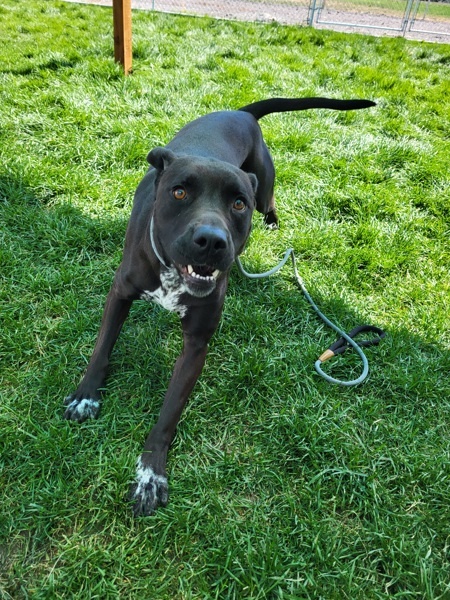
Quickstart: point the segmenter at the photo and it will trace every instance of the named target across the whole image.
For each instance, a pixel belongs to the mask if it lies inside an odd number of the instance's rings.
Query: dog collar
[[[150,224],[150,242],[154,253],[160,262],[165,268],[169,268],[157,250],[154,238],[154,221],[153,216],[152,216]]]

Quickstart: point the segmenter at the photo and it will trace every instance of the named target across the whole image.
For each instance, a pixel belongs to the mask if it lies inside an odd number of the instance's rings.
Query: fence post
[[[408,24],[410,20],[411,11],[412,9],[414,0],[408,0],[408,1],[403,18],[402,25],[402,32],[404,36],[406,32]]]
[[[313,26],[316,8],[316,0],[310,0],[308,10],[307,25],[309,26]]]
[[[121,63],[126,75],[132,70],[132,46],[131,23],[131,0],[113,0],[113,14],[114,36],[114,57],[116,61]]]
[[[420,6],[420,1],[422,0],[415,0],[414,6],[413,6],[410,17],[409,22],[408,31],[412,31],[414,26],[415,22]]]

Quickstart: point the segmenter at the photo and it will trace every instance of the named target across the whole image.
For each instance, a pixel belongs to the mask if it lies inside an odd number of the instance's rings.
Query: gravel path
[[[132,0],[132,7],[136,9],[153,10],[180,14],[201,15],[207,15],[218,18],[237,20],[268,22],[276,21],[282,24],[296,24],[305,25],[308,17],[308,4],[306,0],[304,5],[294,2],[272,2],[268,0],[264,2],[247,0],[227,0],[220,2],[216,0]],[[369,34],[379,36],[401,36],[402,17],[381,12],[358,12],[324,9],[320,16],[320,23],[315,23],[314,27],[320,29],[332,29],[338,31]],[[450,44],[450,20],[438,20],[427,17],[416,20],[413,27],[414,31],[406,31],[404,37],[408,39],[428,41]],[[112,6],[112,0],[65,0],[79,3]]]

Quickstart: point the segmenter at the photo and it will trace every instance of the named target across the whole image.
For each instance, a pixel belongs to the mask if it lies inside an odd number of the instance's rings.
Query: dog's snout
[[[212,253],[220,252],[227,249],[228,244],[227,239],[226,232],[217,227],[206,225],[198,227],[194,234],[193,239],[194,244],[200,249],[206,253],[214,252]]]
[[[199,223],[185,231],[175,242],[174,247],[179,257],[175,262],[179,264],[202,266],[207,266],[224,271],[228,268],[234,257],[234,248],[232,239],[227,229],[219,223],[214,222],[212,223]]]

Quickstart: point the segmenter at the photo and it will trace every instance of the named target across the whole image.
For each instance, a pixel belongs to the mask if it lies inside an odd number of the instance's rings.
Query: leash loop
[[[363,382],[366,378],[369,372],[368,361],[361,347],[365,347],[377,345],[386,334],[382,329],[369,325],[363,325],[355,328],[348,334],[341,329],[331,321],[322,313],[309,294],[299,273],[297,267],[295,255],[293,248],[287,249],[283,258],[275,267],[263,273],[249,273],[243,267],[239,257],[236,257],[236,263],[241,273],[245,276],[251,279],[259,279],[271,276],[280,270],[286,263],[290,257],[292,261],[294,273],[298,284],[308,302],[319,317],[341,337],[327,350],[323,353],[315,363],[315,368],[318,374],[328,382],[337,384],[348,387],[357,385]],[[334,378],[323,371],[321,367],[322,363],[336,355],[344,352],[350,345],[359,355],[363,364],[363,369],[361,374],[357,379],[346,381]],[[360,333],[369,331],[376,333],[378,337],[371,340],[363,340],[358,344],[353,338]]]

